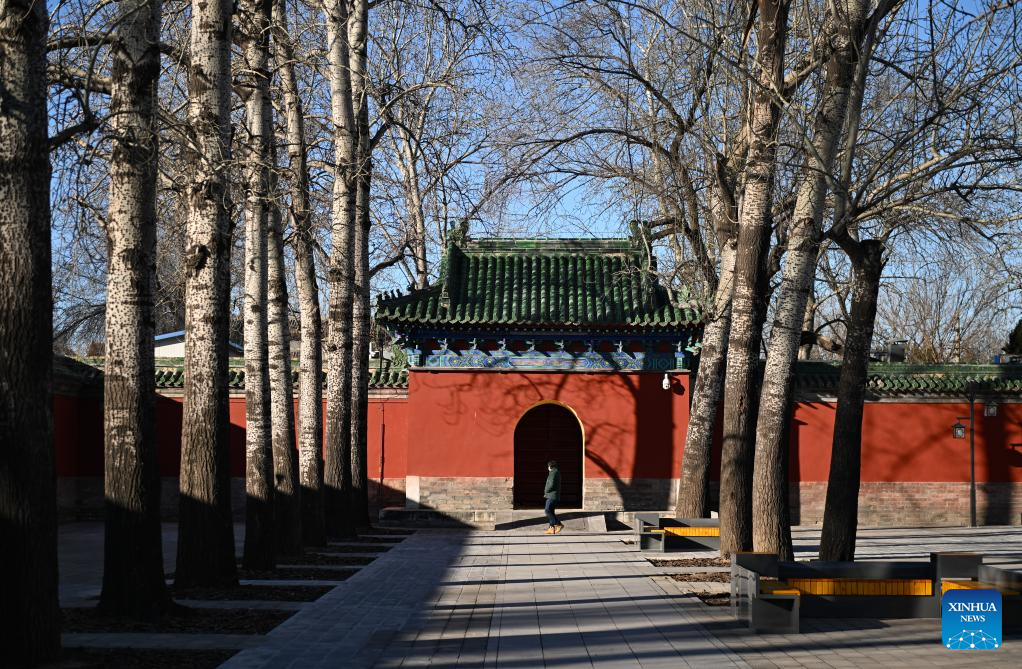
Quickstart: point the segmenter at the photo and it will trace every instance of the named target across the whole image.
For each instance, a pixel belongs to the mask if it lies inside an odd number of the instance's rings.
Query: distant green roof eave
[[[512,239],[488,238],[449,245],[442,263],[444,270],[439,284],[405,294],[388,293],[377,300],[376,321],[385,326],[413,326],[462,330],[477,329],[644,330],[667,331],[700,327],[703,321],[700,305],[685,288],[673,297],[644,266],[643,250],[630,239]]]

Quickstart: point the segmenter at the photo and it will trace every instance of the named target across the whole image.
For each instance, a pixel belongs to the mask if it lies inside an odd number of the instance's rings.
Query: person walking
[[[556,461],[552,460],[548,462],[549,473],[544,487],[545,506],[545,511],[549,524],[546,534],[555,534],[561,532],[564,526],[560,522],[556,515],[556,506],[560,499],[560,472]]]

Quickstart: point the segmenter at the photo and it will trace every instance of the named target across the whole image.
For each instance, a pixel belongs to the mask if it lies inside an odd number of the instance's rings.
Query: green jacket
[[[545,484],[544,493],[544,497],[556,502],[560,500],[560,473],[558,468],[554,468],[549,473]]]

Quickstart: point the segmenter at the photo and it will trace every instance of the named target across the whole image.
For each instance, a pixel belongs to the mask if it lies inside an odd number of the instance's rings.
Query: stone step
[[[265,642],[265,635],[172,633],[65,633],[60,636],[63,647],[68,648],[125,648],[167,650],[212,650],[216,649],[237,650],[255,647]]]
[[[386,507],[379,512],[379,525],[386,527],[408,527],[467,528],[491,531],[496,530],[517,530],[529,528],[543,529],[547,523],[542,509],[497,510],[493,509],[459,510],[444,510],[396,507]],[[597,533],[609,532],[609,521],[613,521],[615,527],[630,526],[635,512],[610,511],[581,509],[557,509],[557,515],[568,530]],[[659,511],[665,516],[669,512]]]
[[[175,599],[176,603],[193,608],[210,609],[242,609],[275,610],[297,611],[311,602],[277,601],[271,600],[211,600]]]

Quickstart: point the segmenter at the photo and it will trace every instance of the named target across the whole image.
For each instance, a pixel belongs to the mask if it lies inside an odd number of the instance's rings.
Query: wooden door
[[[580,508],[582,503],[583,439],[581,426],[573,413],[558,404],[543,404],[530,409],[520,420],[514,432],[514,474],[513,497],[515,508],[542,508],[545,502],[543,491],[548,472],[547,462],[554,459],[558,462],[561,474],[561,500],[558,505],[563,508]]]

